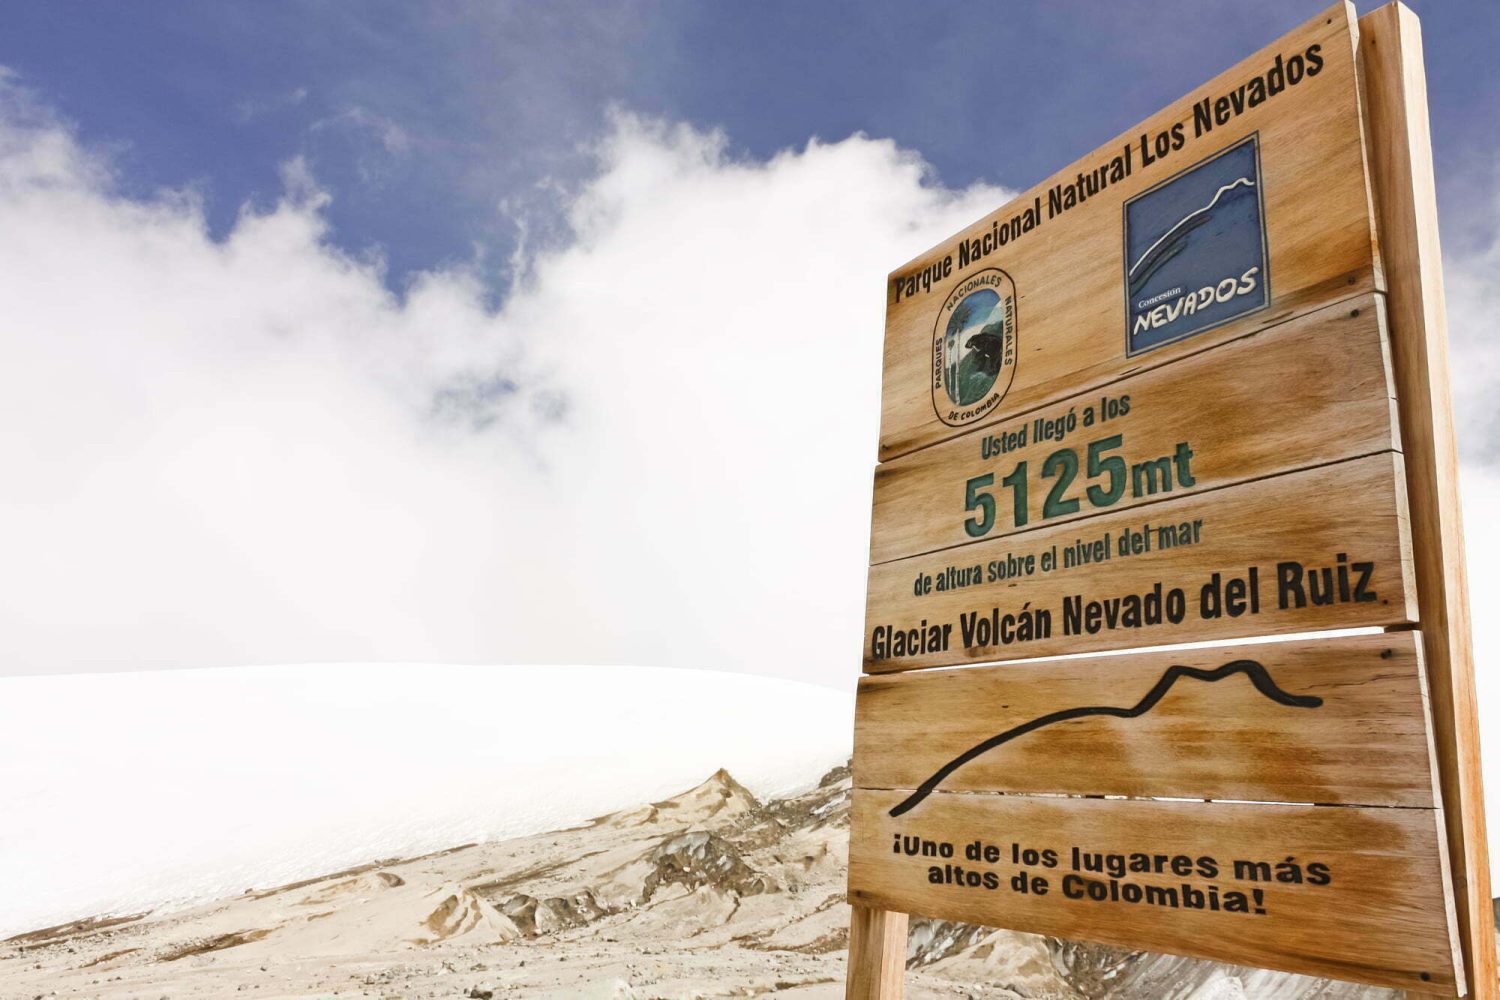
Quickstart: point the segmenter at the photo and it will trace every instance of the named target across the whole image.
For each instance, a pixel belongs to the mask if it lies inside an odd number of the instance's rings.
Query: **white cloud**
[[[314,660],[613,661],[739,669],[847,685],[857,672],[870,471],[875,457],[883,273],[1004,197],[993,189],[956,194],[925,184],[922,162],[889,143],[856,137],[749,163],[731,159],[721,136],[619,116],[599,149],[599,171],[571,203],[572,242],[534,258],[499,312],[488,310],[479,281],[461,268],[421,276],[401,298],[386,291],[378,259],[353,259],[329,246],[321,213],[327,200],[300,163],[287,167],[288,195],[270,211],[245,211],[222,243],[208,237],[200,206],[186,194],[132,201],[111,188],[108,166],[11,87],[0,123],[0,299],[0,463],[7,487],[0,494],[0,670],[11,672]]]
[[[1483,755],[1486,778],[1492,869],[1500,872],[1500,728],[1500,674],[1493,668],[1500,651],[1500,617],[1492,611],[1500,597],[1500,528],[1493,517],[1500,491],[1500,345],[1494,335],[1495,317],[1500,314],[1500,242],[1492,234],[1487,244],[1444,256],[1454,402],[1462,464],[1460,474]],[[1489,202],[1479,208],[1487,224],[1476,228],[1494,234],[1500,230],[1500,178],[1491,184]]]
[[[0,786],[5,789],[6,814],[0,832],[0,937],[81,917],[223,897],[331,872],[375,858],[408,857],[461,844],[563,828],[602,814],[675,795],[723,767],[762,797],[806,787],[849,755],[850,694],[743,675],[648,668],[353,663],[135,672],[104,676],[0,678]],[[722,724],[727,712],[780,719],[789,730],[770,742],[760,727]]]
[[[1449,323],[1454,400],[1462,456],[1472,465],[1494,466],[1500,458],[1500,374],[1500,342],[1494,335],[1494,317],[1500,314],[1500,240],[1494,235],[1500,231],[1500,174],[1490,184],[1488,202],[1465,207],[1489,222],[1474,228],[1490,234],[1488,242],[1456,253],[1450,250],[1444,259]],[[1464,221],[1472,226],[1476,221],[1472,216]]]
[[[395,155],[404,154],[410,150],[412,143],[409,133],[393,119],[357,105],[336,115],[315,121],[309,128],[313,132],[342,127],[369,134],[376,140],[387,153]]]
[[[246,210],[223,242],[211,240],[194,197],[172,191],[146,203],[116,193],[105,161],[80,147],[68,129],[3,76],[0,88],[0,330],[6,348],[0,370],[0,552],[0,672],[320,660],[611,661],[739,669],[847,685],[857,672],[871,467],[875,452],[884,273],[1004,199],[996,188],[954,193],[928,183],[921,159],[886,142],[857,137],[785,152],[766,163],[734,159],[720,135],[618,115],[598,148],[597,174],[564,201],[571,238],[518,262],[523,276],[496,312],[476,276],[460,267],[420,276],[402,297],[387,292],[379,258],[354,259],[329,245],[322,212],[329,198],[300,160],[286,165],[286,197],[269,211]],[[1495,243],[1448,260],[1456,390],[1466,460],[1467,517],[1476,608],[1500,591],[1487,518],[1500,358],[1489,337],[1500,251]],[[1478,614],[1480,662],[1500,643]]]

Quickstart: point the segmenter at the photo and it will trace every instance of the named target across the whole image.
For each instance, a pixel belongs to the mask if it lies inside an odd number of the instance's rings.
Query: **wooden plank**
[[[1340,3],[892,274],[888,283],[881,451],[882,460],[1263,328],[1312,308],[1381,287],[1374,242],[1356,87],[1352,6]],[[1242,205],[1259,232],[1257,268],[1227,300],[1206,305],[1199,320],[1184,312],[1183,295],[1164,295],[1159,304],[1177,312],[1156,334],[1195,330],[1194,335],[1127,356],[1130,303],[1149,300],[1126,295],[1127,247],[1146,248],[1160,261],[1177,241],[1147,243],[1158,226],[1146,217],[1166,208],[1161,196],[1139,199],[1171,178],[1178,193],[1243,160],[1246,183],[1228,192],[1224,205]],[[986,314],[995,318],[993,350],[982,349],[979,372],[995,376],[969,404],[954,404],[940,384],[943,365],[933,363],[957,304],[973,292],[984,293]],[[1087,196],[1064,209],[1066,193],[1081,186]],[[1139,254],[1137,277],[1151,272],[1151,262]],[[1204,259],[1190,248],[1177,264]],[[1024,226],[1028,208],[1041,222]],[[1194,213],[1195,224],[1216,216]],[[1201,227],[1219,240],[1216,226]]]
[[[1030,793],[1245,800],[1434,808],[1438,804],[1418,638],[1412,631],[1383,634],[1078,658],[956,670],[918,671],[862,679],[857,694],[853,778],[856,788],[917,789],[908,807],[939,791]]]
[[[1124,509],[1161,497],[1159,490],[1194,492],[1400,447],[1381,303],[1373,294],[1294,319],[1276,328],[1135,376],[1101,389],[886,462],[875,473],[870,560],[877,563],[1012,533],[1029,526],[1074,520],[1105,509]],[[1019,468],[1030,481],[1024,520],[1005,485]],[[966,504],[970,481],[986,488],[998,498],[993,506]]]
[[[1497,972],[1464,551],[1448,368],[1446,318],[1420,27],[1414,13],[1393,3],[1360,19],[1361,53],[1380,240],[1389,263],[1392,346],[1401,408],[1421,616],[1433,698],[1439,768],[1448,821],[1448,844],[1458,890],[1459,922],[1476,997],[1497,997]]]
[[[1441,854],[1441,810],[938,793],[899,819],[888,814],[906,792],[858,789],[853,792],[849,879],[850,900],[862,905],[1077,939],[1429,992],[1463,989],[1451,915],[1443,903],[1449,886]],[[1100,874],[1072,856],[1074,848],[1094,856],[1115,855]],[[950,846],[951,857],[923,856],[921,841]],[[1055,866],[1043,858],[1014,860],[1024,851],[1055,851]],[[1278,870],[1289,878],[1295,864],[1301,884],[1276,881]],[[918,856],[897,852],[909,844],[900,838],[914,838]],[[1036,878],[1047,879],[1045,894],[1037,892]],[[1023,871],[1030,891],[1018,891]]]
[[[850,944],[846,982],[846,1000],[901,1000],[908,936],[908,914],[853,904],[851,908]]]
[[[867,673],[1334,628],[1412,623],[1416,617],[1399,455],[1389,452],[968,546],[873,566],[869,575],[864,656]]]

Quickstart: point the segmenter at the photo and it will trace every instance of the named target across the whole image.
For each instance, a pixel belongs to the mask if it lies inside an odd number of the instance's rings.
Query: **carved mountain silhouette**
[[[1101,716],[1128,719],[1137,718],[1152,710],[1181,679],[1188,678],[1213,683],[1234,675],[1245,674],[1257,691],[1270,700],[1289,707],[1316,708],[1324,703],[1318,697],[1293,695],[1279,688],[1263,665],[1256,660],[1240,659],[1211,670],[1175,665],[1168,668],[1155,686],[1135,705],[1128,707],[1090,706],[1062,709],[1012,727],[976,745],[942,766],[920,785],[916,791],[889,811],[889,816],[896,817],[909,811],[930,795],[949,776],[965,764],[1005,744],[1051,725],[1092,716]]]

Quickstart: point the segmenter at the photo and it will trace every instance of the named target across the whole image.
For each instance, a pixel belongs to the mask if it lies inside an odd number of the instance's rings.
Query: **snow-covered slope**
[[[783,1000],[835,1000],[844,996],[849,909],[845,902],[850,772],[841,766],[795,797],[761,800],[722,769],[684,793],[603,816],[586,825],[347,869],[304,881],[137,919],[93,920],[0,941],[0,993],[7,997],[87,996],[93,1000],[219,1000],[234,996],[320,998],[350,993],[387,997],[524,997],[528,1000],[620,1000],[632,997],[773,996]],[[904,993],[912,1000],[1022,1000],[1397,1000],[1392,991],[915,917],[909,933]]]
[[[338,664],[0,679],[0,936],[88,915],[129,912],[237,894],[373,860],[559,827],[667,795],[725,767],[762,797],[808,786],[850,753],[852,696],[824,688],[738,674],[631,667]]]

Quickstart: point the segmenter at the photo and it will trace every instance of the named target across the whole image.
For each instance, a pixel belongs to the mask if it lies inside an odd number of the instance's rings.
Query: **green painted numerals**
[[[1087,448],[1088,474],[1091,480],[1107,474],[1109,485],[1107,489],[1097,485],[1090,485],[1086,492],[1089,503],[1096,507],[1107,507],[1118,501],[1124,494],[1127,483],[1127,468],[1124,458],[1118,455],[1107,455],[1104,453],[1122,448],[1122,435],[1117,434],[1090,443]]]
[[[966,486],[965,511],[979,511],[977,516],[966,519],[963,526],[970,537],[981,537],[989,532],[994,526],[996,515],[996,506],[994,497],[991,493],[983,492],[983,488],[992,486],[994,482],[994,473],[989,473],[968,479]]]
[[[1040,477],[1052,481],[1042,502],[1041,521],[1078,514],[1083,508],[1100,509],[1110,507],[1128,495],[1138,498],[1197,484],[1190,464],[1194,454],[1188,442],[1179,442],[1171,454],[1130,464],[1123,455],[1123,435],[1116,434],[1088,443],[1084,456],[1087,484],[1080,497],[1072,491],[1080,471],[1080,455],[1075,448],[1061,448],[1048,455],[1041,465]],[[965,533],[972,538],[981,538],[996,528],[998,509],[994,488],[997,474],[990,472],[966,480],[964,510],[973,514],[964,520]],[[998,483],[1011,494],[1012,506],[1011,527],[1026,527],[1030,518],[1028,461],[1020,460]]]
[[[1048,456],[1042,467],[1042,478],[1051,478],[1055,481],[1044,502],[1042,517],[1046,519],[1076,513],[1080,506],[1079,499],[1065,497],[1066,492],[1078,474],[1079,464],[1077,453],[1070,449],[1061,449]]]

